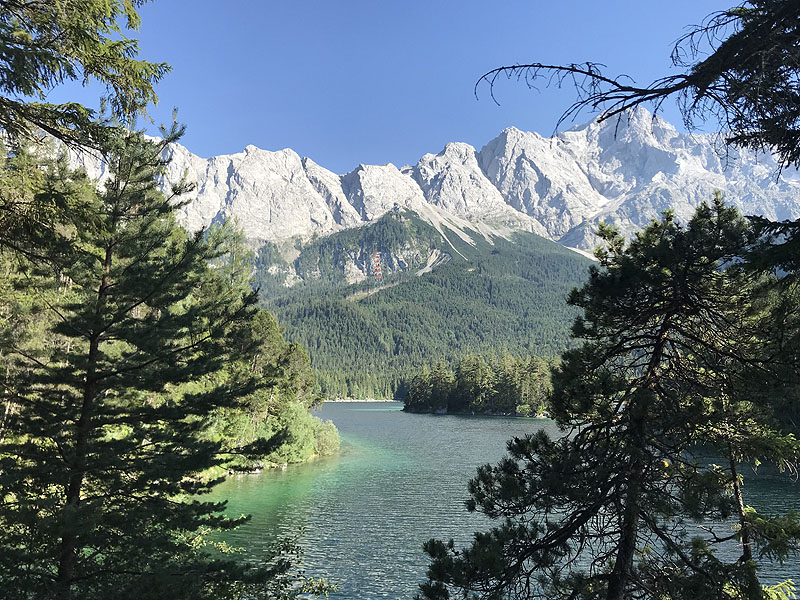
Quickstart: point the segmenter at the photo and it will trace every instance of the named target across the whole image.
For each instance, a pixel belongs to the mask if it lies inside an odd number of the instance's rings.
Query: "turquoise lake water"
[[[252,514],[252,520],[237,531],[226,534],[226,541],[243,548],[246,557],[257,559],[278,537],[297,536],[305,551],[303,567],[308,575],[326,577],[339,588],[330,598],[365,599],[412,599],[419,582],[424,580],[427,560],[420,546],[432,536],[467,544],[475,531],[486,529],[489,519],[466,512],[463,502],[467,497],[466,485],[480,464],[497,462],[504,454],[507,439],[544,428],[555,433],[554,423],[542,420],[405,414],[398,403],[334,403],[325,405],[316,414],[323,419],[330,419],[338,426],[343,441],[340,456],[255,475],[236,475],[220,485],[214,496],[228,498],[228,514]],[[747,501],[758,507],[769,506],[775,511],[800,510],[800,485],[790,479],[747,474]],[[770,568],[774,579],[800,578],[800,566],[795,562]]]

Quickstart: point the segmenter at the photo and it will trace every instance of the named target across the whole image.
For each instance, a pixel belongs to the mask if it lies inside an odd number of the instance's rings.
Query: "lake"
[[[228,498],[228,514],[251,514],[253,519],[239,530],[225,534],[226,541],[245,549],[245,556],[257,558],[280,536],[297,536],[305,550],[304,565],[307,575],[324,576],[339,587],[330,598],[366,599],[412,599],[419,582],[424,580],[428,562],[420,546],[432,536],[467,545],[474,531],[487,529],[488,518],[466,512],[463,504],[468,495],[465,486],[480,464],[497,462],[504,454],[507,439],[542,429],[556,431],[553,422],[529,419],[405,414],[400,403],[326,403],[316,414],[323,419],[331,419],[341,431],[342,449],[339,456],[256,475],[240,475],[228,479],[216,489],[214,496]],[[790,509],[800,510],[800,485],[785,478],[750,475],[746,487],[749,503],[783,512]],[[799,578],[797,563],[773,567],[770,573],[776,579]]]

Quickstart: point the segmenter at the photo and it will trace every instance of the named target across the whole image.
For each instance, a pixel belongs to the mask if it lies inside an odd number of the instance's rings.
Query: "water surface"
[[[466,513],[463,502],[467,497],[466,485],[479,464],[494,463],[504,455],[507,439],[543,428],[555,433],[553,422],[533,419],[419,415],[402,413],[398,403],[326,403],[317,415],[335,422],[343,439],[341,455],[281,470],[234,477],[223,483],[214,494],[229,499],[229,514],[252,514],[252,520],[239,530],[226,534],[226,540],[245,549],[245,555],[254,558],[263,557],[265,549],[281,536],[302,534],[299,541],[305,550],[304,567],[308,575],[326,576],[339,587],[331,598],[365,599],[411,599],[424,575],[428,562],[420,546],[431,537],[455,540],[465,546],[475,531],[486,529],[489,521],[480,515]],[[800,509],[799,486],[784,479],[748,476],[748,500],[757,506],[769,505],[776,511]],[[798,564],[776,567],[772,574],[777,578],[798,577]]]

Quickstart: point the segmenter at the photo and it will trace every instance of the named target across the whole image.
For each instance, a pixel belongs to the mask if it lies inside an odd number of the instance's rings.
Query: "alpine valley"
[[[596,241],[593,231],[599,221],[611,222],[629,236],[668,208],[683,220],[716,191],[743,212],[781,220],[800,218],[800,174],[795,170],[779,170],[771,155],[748,152],[720,155],[721,141],[716,135],[678,133],[671,124],[640,109],[621,119],[587,123],[549,138],[509,127],[479,150],[465,143],[450,143],[438,154],[425,154],[415,166],[362,165],[340,176],[289,149],[272,152],[249,146],[241,153],[204,159],[176,144],[169,147],[165,184],[184,178],[195,186],[179,213],[186,229],[195,230],[233,219],[256,252],[255,277],[264,305],[274,311],[290,337],[307,348],[324,397],[385,398],[402,391],[402,381],[421,366],[440,360],[452,361],[468,353],[555,356],[567,347],[573,312],[564,302],[568,291],[583,282]],[[88,156],[75,157],[92,177],[103,177],[104,165]]]

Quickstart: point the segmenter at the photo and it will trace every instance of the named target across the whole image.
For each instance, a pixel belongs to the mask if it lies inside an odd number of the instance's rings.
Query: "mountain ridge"
[[[587,250],[595,246],[594,227],[599,220],[613,223],[629,236],[669,207],[681,219],[687,219],[701,201],[710,199],[716,189],[746,214],[758,214],[777,220],[800,218],[800,176],[795,169],[780,171],[771,155],[741,150],[728,162],[717,153],[713,134],[682,134],[664,120],[640,109],[617,121],[593,121],[547,137],[510,126],[478,150],[464,142],[449,142],[438,154],[424,154],[414,166],[360,164],[348,173],[338,175],[289,148],[276,151],[263,150],[251,145],[238,153],[203,159],[177,143],[165,150],[171,160],[164,175],[165,185],[185,177],[195,188],[179,215],[186,228],[195,230],[234,216],[252,243],[306,241],[370,223],[397,207],[411,210],[439,229],[444,226],[454,231],[476,230],[486,237],[507,237],[514,231],[532,232],[572,248]],[[93,177],[103,176],[105,166],[85,157],[76,159]]]

